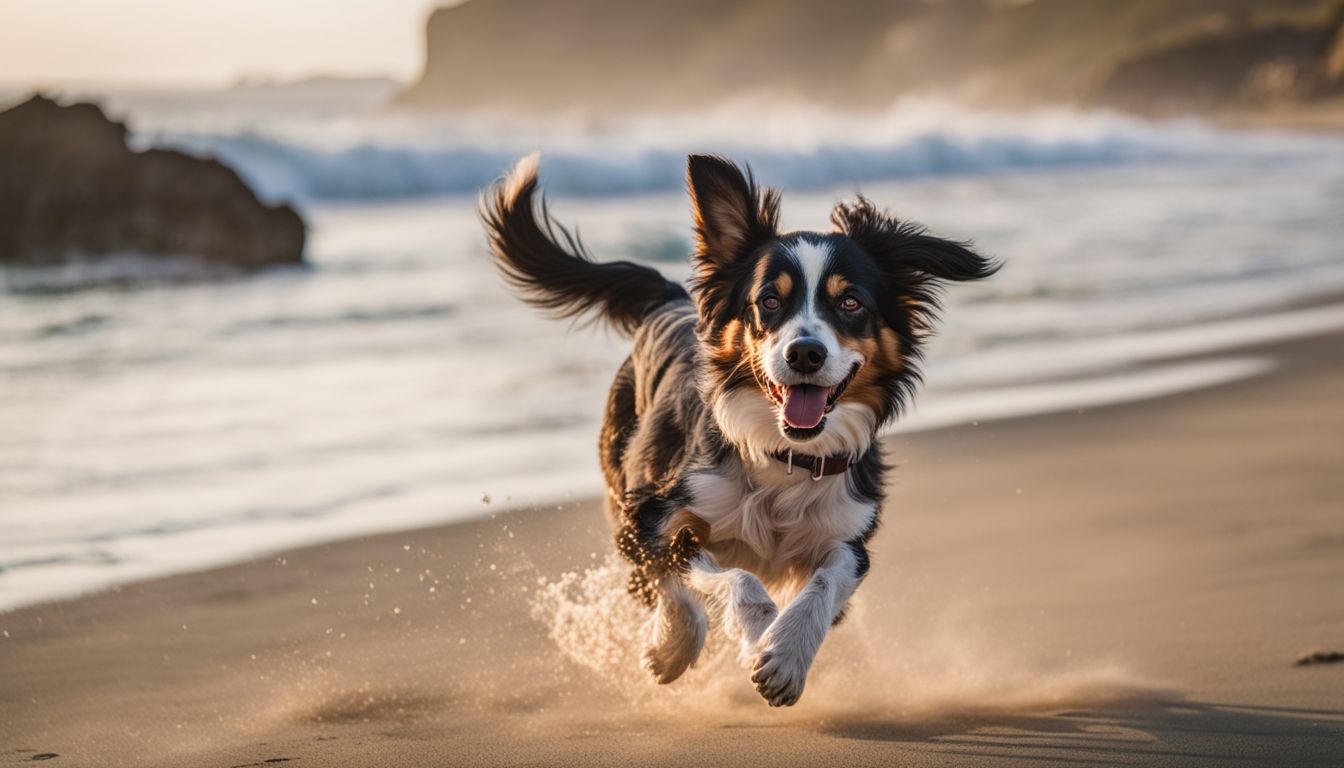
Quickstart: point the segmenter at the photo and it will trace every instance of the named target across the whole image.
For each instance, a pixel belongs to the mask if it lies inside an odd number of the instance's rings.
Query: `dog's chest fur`
[[[833,475],[813,481],[804,469],[796,469],[790,476],[782,463],[747,467],[736,461],[694,474],[688,479],[691,513],[707,524],[709,535],[705,545],[725,566],[745,568],[768,580],[784,577],[794,570],[812,570],[836,543],[854,539],[870,528],[878,508],[873,500],[860,498],[852,492],[847,475]]]
[[[697,383],[698,347],[693,331],[695,316],[689,304],[670,306],[646,319],[635,339],[635,348],[613,384],[604,425],[601,454],[611,499],[622,499],[632,488],[643,501],[611,508],[618,527],[629,523],[647,551],[657,552],[688,524],[721,566],[744,568],[784,592],[800,574],[810,574],[835,547],[866,538],[874,528],[880,499],[881,460],[869,447],[873,422],[841,407],[832,414],[836,435],[862,434],[863,441],[817,441],[820,455],[863,454],[848,472],[812,480],[807,470],[799,466],[791,473],[769,453],[789,445],[778,438],[776,418],[760,391],[749,390],[703,397]],[[727,436],[746,441],[746,446],[735,445]]]

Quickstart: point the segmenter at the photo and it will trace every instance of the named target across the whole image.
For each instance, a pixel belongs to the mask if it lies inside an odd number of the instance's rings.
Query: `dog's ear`
[[[697,264],[720,265],[743,258],[758,246],[777,235],[778,194],[772,190],[757,187],[750,173],[721,157],[709,155],[691,155],[688,160],[688,183],[695,220],[697,240],[695,257]]]
[[[724,158],[708,155],[691,155],[688,160],[688,185],[694,214],[696,237],[691,288],[699,309],[703,327],[726,321],[734,310],[734,297],[750,266],[750,256],[757,248],[777,236],[779,198],[776,192],[767,188],[758,188],[750,174]]]
[[[870,201],[860,196],[855,203],[839,203],[830,216],[836,230],[848,236],[876,261],[886,276],[888,285],[907,309],[912,311],[917,325],[927,328],[936,318],[941,288],[945,282],[975,280],[992,276],[1002,265],[971,250],[969,243],[958,242],[929,235],[921,225],[898,220],[877,209]]]

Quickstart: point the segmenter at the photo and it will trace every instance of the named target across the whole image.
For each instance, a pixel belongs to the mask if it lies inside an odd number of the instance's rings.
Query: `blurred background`
[[[542,178],[558,219],[574,224],[597,257],[637,259],[684,277],[691,234],[682,176],[687,152],[716,152],[750,164],[761,182],[782,189],[788,228],[823,229],[834,200],[859,193],[1007,262],[997,279],[958,290],[926,371],[930,386],[900,431],[1146,397],[1253,376],[1273,362],[1225,350],[1344,326],[1344,311],[1329,303],[1344,287],[1344,4],[1319,0],[844,0],[631,2],[627,0],[348,1],[9,1],[0,28],[0,564],[0,609],[341,536],[460,520],[517,504],[598,496],[594,442],[606,387],[627,343],[614,335],[539,319],[503,291],[488,262],[475,210],[478,192],[525,153],[542,150]]]

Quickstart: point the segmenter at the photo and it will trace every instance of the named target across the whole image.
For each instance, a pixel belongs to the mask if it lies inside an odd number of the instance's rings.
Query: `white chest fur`
[[[798,468],[789,476],[782,463],[772,461],[737,472],[701,472],[688,479],[692,497],[691,511],[710,527],[708,549],[737,562],[721,562],[723,566],[742,567],[755,572],[769,580],[797,567],[809,571],[837,546],[865,532],[877,510],[873,502],[856,498],[850,489],[848,473],[812,480],[805,469]]]

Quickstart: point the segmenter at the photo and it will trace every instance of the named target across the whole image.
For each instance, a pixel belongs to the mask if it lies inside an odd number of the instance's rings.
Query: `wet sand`
[[[670,688],[655,687],[636,666],[638,610],[619,590],[620,569],[607,564],[608,533],[593,501],[518,511],[471,523],[351,540],[0,615],[0,764],[193,766],[590,765],[1344,765],[1344,663],[1294,664],[1308,651],[1344,651],[1344,334],[1236,353],[1273,356],[1281,367],[1256,379],[1152,401],[903,436],[890,441],[890,457],[900,465],[875,545],[873,570],[850,617],[827,641],[798,707],[773,711],[756,698],[743,671],[719,648]]]

